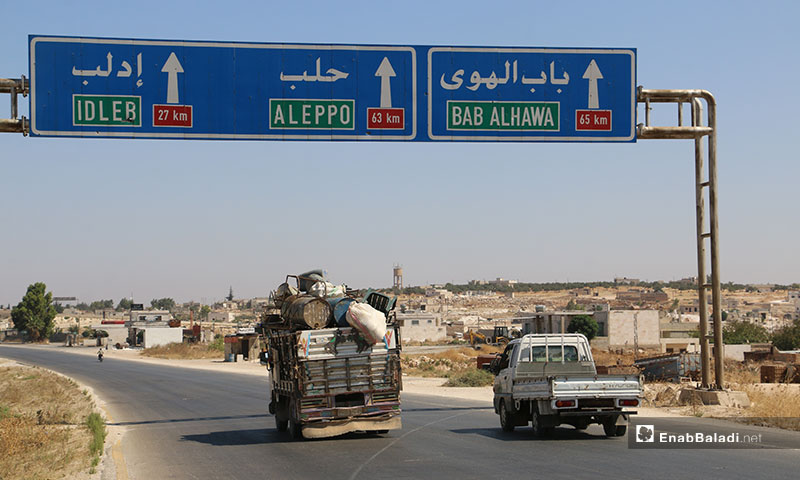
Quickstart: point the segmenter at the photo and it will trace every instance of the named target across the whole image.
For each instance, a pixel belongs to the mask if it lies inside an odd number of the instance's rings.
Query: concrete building
[[[661,348],[660,335],[659,314],[657,310],[612,310],[605,312],[595,312],[594,317],[600,327],[598,337],[607,337],[607,346],[612,349],[620,348],[624,349],[631,348]]]
[[[108,345],[113,346],[117,344],[124,345],[128,342],[129,334],[129,328],[123,325],[116,325],[102,324],[100,325],[93,325],[92,328],[105,331],[108,335],[107,339]]]
[[[577,315],[584,315],[593,316],[596,312],[578,311],[554,311],[550,312],[538,312],[514,318],[520,322],[522,334],[535,333],[566,333],[572,318]]]
[[[226,312],[209,312],[207,321],[212,322],[235,322],[237,314],[233,312],[224,311]]]
[[[661,353],[699,352],[699,322],[684,322],[668,321],[660,323],[661,337]]]
[[[442,322],[440,316],[427,313],[397,313],[397,319],[400,330],[400,334],[403,341],[416,341],[420,342],[427,341],[438,341],[445,340],[447,335],[446,327]]]
[[[128,322],[161,322],[166,323],[173,319],[171,313],[167,310],[131,310],[129,313],[129,318]]]
[[[143,325],[139,325],[130,327],[128,340],[129,344],[146,348],[169,344],[170,343],[182,343],[183,339],[183,328],[171,328],[167,326],[157,325],[151,325],[147,326]]]

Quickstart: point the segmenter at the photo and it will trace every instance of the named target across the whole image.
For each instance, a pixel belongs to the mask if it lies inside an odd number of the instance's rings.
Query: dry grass
[[[172,343],[165,345],[148,348],[142,351],[142,355],[156,358],[169,359],[223,359],[224,349],[221,342],[216,342],[207,344],[196,343],[192,344],[186,343]]]
[[[446,377],[451,374],[462,372],[472,369],[476,369],[476,359],[478,355],[502,352],[503,347],[485,345],[479,350],[468,347],[461,347],[435,353],[423,354],[402,355],[402,365],[404,373],[411,376],[430,377]]]
[[[733,360],[725,360],[724,365],[724,370],[725,382],[735,388],[739,386],[756,384],[760,382],[760,367],[769,362],[740,362]],[[712,359],[711,366],[711,375],[713,379],[714,372],[714,363]]]
[[[85,426],[85,420],[93,410],[93,403],[86,393],[82,392],[74,381],[41,369],[29,367],[1,367],[0,372],[0,453],[0,476],[3,480],[20,479],[51,479],[77,476],[91,468],[92,459],[89,450],[92,435]]]
[[[800,430],[800,389],[798,385],[775,384],[765,384],[763,385],[749,385],[742,388],[749,396],[752,405],[746,410],[746,418],[741,419],[750,423],[759,423],[787,429]]]

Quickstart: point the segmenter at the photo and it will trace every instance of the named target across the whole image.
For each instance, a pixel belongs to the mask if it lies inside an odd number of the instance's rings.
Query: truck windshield
[[[525,346],[520,350],[519,362],[562,362],[562,345],[551,345],[547,350],[545,346],[533,346],[532,349],[533,354],[531,359],[531,351],[529,346]],[[578,357],[577,347],[569,345],[563,345],[563,362],[578,362]],[[549,349],[549,359],[546,357]]]

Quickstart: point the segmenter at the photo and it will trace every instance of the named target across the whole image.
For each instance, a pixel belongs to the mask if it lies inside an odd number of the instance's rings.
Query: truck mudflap
[[[356,418],[310,423],[302,425],[302,433],[305,438],[323,438],[336,436],[355,431],[375,431],[401,429],[402,427],[401,417],[398,415],[363,418]]]

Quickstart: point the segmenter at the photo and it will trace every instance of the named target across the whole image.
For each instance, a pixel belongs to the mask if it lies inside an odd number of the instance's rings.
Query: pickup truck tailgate
[[[581,398],[636,397],[641,396],[642,390],[638,375],[599,375],[595,376],[557,376],[537,379],[527,378],[516,380],[513,386],[513,397],[521,400],[530,399],[550,399],[558,397]]]

